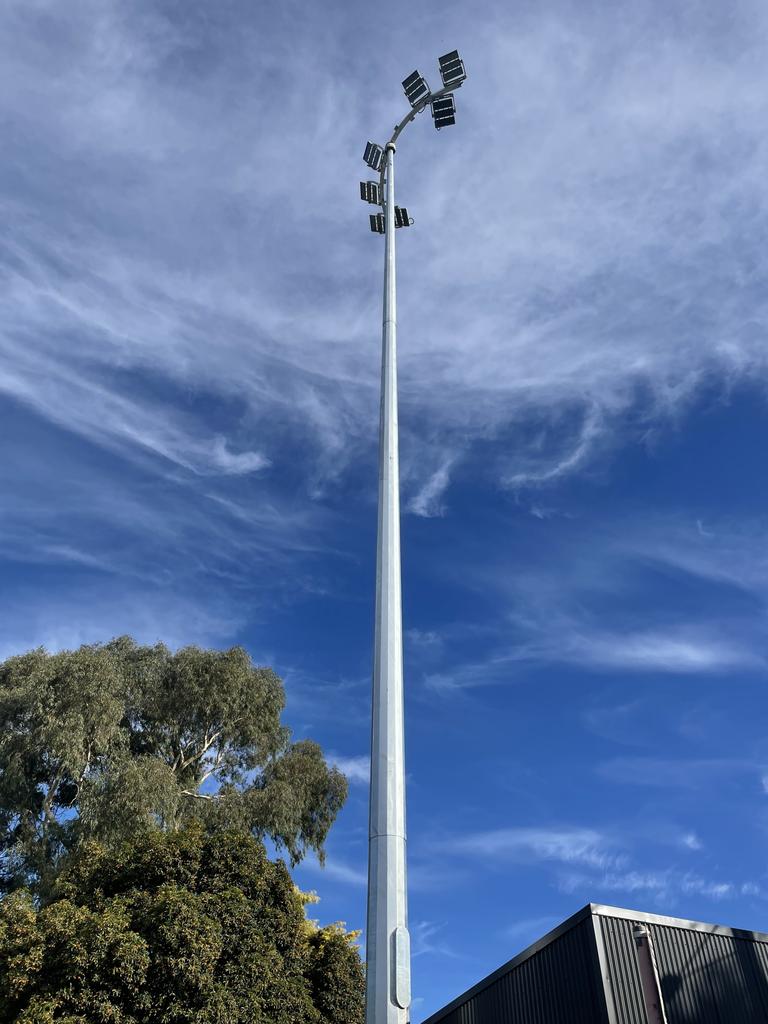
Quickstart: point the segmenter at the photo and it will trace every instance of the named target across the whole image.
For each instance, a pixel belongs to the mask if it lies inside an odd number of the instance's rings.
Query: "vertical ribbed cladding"
[[[601,916],[598,920],[602,933],[611,985],[616,1012],[617,1024],[648,1024],[644,1008],[631,931],[632,922]]]
[[[728,933],[727,929],[707,930],[703,927],[680,927],[650,922],[646,916],[645,921],[654,944],[668,1024],[768,1024],[768,944],[762,938]],[[601,914],[599,920],[605,948],[618,1024],[646,1024],[632,937],[633,920]]]
[[[429,1020],[443,1024],[604,1024],[606,1017],[602,987],[596,967],[593,933],[590,917],[586,917],[561,935],[520,962],[510,961],[509,969],[478,990],[467,994],[466,999],[447,1013],[439,1013]]]

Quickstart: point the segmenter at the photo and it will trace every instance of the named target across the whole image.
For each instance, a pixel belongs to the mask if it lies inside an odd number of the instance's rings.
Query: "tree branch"
[[[190,765],[204,757],[207,752],[210,748],[221,736],[221,730],[218,730],[210,736],[206,733],[202,748],[197,752],[187,757],[183,757],[179,766],[183,770]]]
[[[220,749],[207,771],[204,772],[198,782],[198,786],[200,786],[213,774],[217,771],[220,766],[224,756],[224,752]]]
[[[62,766],[54,777],[49,787],[44,799],[42,808],[45,820],[50,824],[56,824],[56,819],[51,809],[56,793],[64,777],[65,772]],[[45,830],[45,824],[43,824],[43,833]]]

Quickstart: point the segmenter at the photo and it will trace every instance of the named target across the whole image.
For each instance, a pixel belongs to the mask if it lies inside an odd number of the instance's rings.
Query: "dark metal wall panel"
[[[634,958],[634,947],[630,946],[629,951],[631,957],[627,955],[625,930],[628,924],[630,929],[629,936],[631,944],[631,923],[608,917],[599,917],[597,921],[602,934],[617,1024],[647,1024],[647,1020],[643,1007],[639,974]]]
[[[527,958],[496,978],[489,985],[468,994],[468,998],[445,1014],[440,1013],[429,1020],[443,1024],[606,1024],[606,1015],[601,981],[597,969],[591,917],[585,917],[582,921]]]
[[[424,1024],[646,1024],[632,932],[634,922],[644,923],[653,939],[669,1024],[768,1024],[768,934],[748,932],[612,907],[590,904],[433,1016]]]
[[[677,927],[646,922],[654,943],[665,1005],[669,1024],[768,1024],[768,943],[757,938],[748,938],[714,929]],[[600,916],[600,924],[606,951],[618,1024],[646,1024],[632,936],[632,919]]]

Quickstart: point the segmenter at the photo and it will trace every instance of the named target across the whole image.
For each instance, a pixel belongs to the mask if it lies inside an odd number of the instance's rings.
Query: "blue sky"
[[[6,0],[0,12],[0,210],[0,658],[42,643],[55,650],[128,632],[144,641],[244,646],[286,680],[289,725],[321,742],[351,777],[351,797],[330,840],[328,866],[302,865],[296,879],[320,893],[319,916],[363,926],[382,255],[357,194],[366,139],[382,140],[406,107],[399,83],[415,66],[434,79],[436,56],[458,46],[471,76],[458,96],[459,123],[439,135],[421,118],[398,149],[398,189],[416,224],[398,236],[409,829],[416,1022],[589,900],[768,930],[768,740],[765,733],[768,589],[766,430],[768,10],[760,0],[652,3],[647,0],[452,4],[244,3]]]

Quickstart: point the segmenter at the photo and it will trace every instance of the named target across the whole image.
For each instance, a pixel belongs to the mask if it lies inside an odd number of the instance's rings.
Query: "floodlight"
[[[463,62],[459,56],[458,51],[455,50],[439,58],[439,65],[441,77],[444,86],[459,86],[467,77]]]
[[[374,143],[369,141],[366,146],[364,154],[364,162],[375,171],[380,171],[382,163],[383,153],[382,147]]]
[[[455,118],[456,108],[454,96],[449,94],[438,99],[433,100],[431,104],[432,114],[434,120],[435,126],[438,130],[443,127],[455,124]]]
[[[370,215],[370,227],[372,232],[381,234],[385,234],[385,223],[384,214],[380,213]]]
[[[428,98],[430,94],[429,86],[425,80],[418,71],[415,71],[405,79],[402,84],[407,98],[412,106],[416,107]]]
[[[360,183],[360,195],[362,200],[372,204],[381,205],[379,190],[379,186],[378,182],[366,181]]]
[[[411,225],[413,221],[408,214],[407,208],[402,208],[395,205],[394,209],[395,225],[397,228]]]

